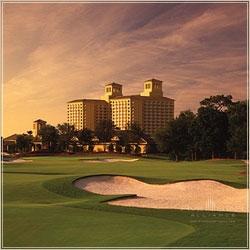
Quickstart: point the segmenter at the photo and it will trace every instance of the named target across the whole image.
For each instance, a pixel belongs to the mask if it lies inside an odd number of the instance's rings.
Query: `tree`
[[[210,96],[210,98],[206,98],[200,102],[201,106],[198,110],[196,127],[198,136],[195,138],[200,140],[195,142],[202,152],[203,157],[208,157],[210,153],[213,159],[216,155],[218,156],[225,155],[226,151],[226,142],[229,136],[228,129],[228,118],[226,113],[232,104],[232,95],[223,96],[225,95],[217,95],[215,96]]]
[[[21,152],[27,152],[31,151],[32,142],[33,140],[33,136],[29,134],[25,134],[25,133],[21,135],[19,135],[17,136],[16,143],[17,149]]]
[[[240,101],[232,104],[229,108],[227,113],[229,122],[229,132],[230,136],[227,142],[227,148],[229,151],[234,153],[234,158],[236,159],[239,157],[243,157],[245,158],[247,154],[247,137],[248,139],[247,130],[247,101]]]
[[[114,152],[114,145],[113,144],[109,144],[108,148],[109,152]]]
[[[59,150],[64,151],[65,151],[69,150],[69,146],[72,142],[72,140],[76,133],[74,126],[67,123],[62,123],[64,124],[59,124],[57,125],[58,137],[58,146]]]
[[[232,96],[230,95],[225,96],[223,95],[217,95],[215,96],[210,96],[210,98],[206,98],[200,102],[201,106],[214,109],[214,110],[221,111],[226,111],[232,103]]]
[[[92,142],[92,140],[94,136],[94,132],[91,130],[87,128],[84,128],[84,129],[77,131],[77,137],[80,143],[83,144],[91,144]]]
[[[159,151],[162,152],[169,154],[174,154],[176,162],[177,160],[178,162],[179,148],[179,142],[178,142],[180,139],[178,135],[176,137],[175,124],[176,126],[176,121],[174,120],[168,124],[167,128],[164,129],[155,134],[155,138],[158,148]]]
[[[45,125],[47,126],[42,127],[40,131],[39,132],[39,136],[41,136],[42,142],[43,144],[47,145],[49,151],[51,152],[55,152],[57,149],[59,137],[59,132],[55,127],[50,125]]]
[[[216,155],[220,157],[226,150],[226,143],[228,136],[228,121],[226,113],[213,108],[209,106],[210,107],[201,107],[198,109],[196,129],[200,134],[198,143],[201,149],[204,158],[211,156],[213,159]]]
[[[28,131],[27,132],[28,135],[32,135],[34,133],[30,130]]]
[[[117,144],[116,147],[116,152],[121,153],[122,153],[122,146],[119,144]]]
[[[189,153],[191,148],[192,142],[190,131],[190,128],[195,116],[191,111],[186,111],[180,113],[179,117],[174,120],[171,121],[166,128],[161,131],[157,133],[155,139],[159,149],[159,151],[167,153],[171,156],[170,157],[174,156],[175,160],[178,161],[182,156],[182,158],[186,157]]]
[[[145,139],[146,141],[151,143],[153,142],[152,138],[149,138],[149,136],[145,134],[143,130],[141,128],[137,123],[127,124],[127,129],[125,130],[116,130],[115,133],[119,138],[119,140],[116,144],[124,147],[125,145],[125,149],[126,153],[130,153],[131,151],[131,144],[129,143],[135,144],[139,144],[141,140],[141,138]],[[136,146],[136,150],[139,151],[141,150],[139,146],[139,150]]]
[[[231,95],[218,95],[207,98],[200,102],[201,106],[196,115],[189,111],[181,112],[178,118],[170,122],[167,128],[157,133],[155,138],[157,143],[158,149],[162,152],[168,153],[172,157],[174,156],[175,160],[188,158],[191,153],[191,159],[197,159],[197,153],[199,158],[219,157],[227,155],[228,151],[233,152],[235,158],[240,156],[246,157],[247,149],[247,102],[233,102]]]
[[[181,112],[178,118],[183,124],[183,134],[184,138],[183,139],[183,143],[185,147],[182,154],[187,159],[196,160],[198,148],[197,147],[197,140],[196,142],[197,137],[196,124],[196,116],[192,111],[189,110]]]
[[[145,135],[144,131],[141,129],[140,125],[136,123],[131,123],[133,124],[129,124],[128,127],[130,139],[131,142],[136,143],[134,142],[138,143],[140,140],[140,139],[144,137]]]
[[[114,135],[115,133],[115,127],[113,123],[113,121],[109,120],[104,120],[97,124],[95,131],[95,135],[100,139],[98,140],[105,142],[109,142]]]
[[[130,154],[132,149],[131,150],[131,145],[130,144],[126,144],[125,147],[125,153]]]
[[[198,156],[201,152],[202,151],[201,142],[202,135],[199,124],[197,117],[197,115],[196,114],[191,124],[189,129],[190,141],[191,159],[193,160],[197,160]]]
[[[130,142],[130,131],[126,130],[118,130],[117,129],[116,134],[119,138],[119,141],[117,143],[118,145],[125,146],[129,144]]]
[[[134,152],[136,154],[140,154],[141,152],[141,148],[137,145],[135,145]]]

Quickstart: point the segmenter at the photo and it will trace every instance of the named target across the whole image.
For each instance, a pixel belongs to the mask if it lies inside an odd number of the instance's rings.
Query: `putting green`
[[[241,213],[207,212],[147,209],[122,207],[109,205],[103,201],[115,198],[118,196],[104,196],[93,194],[79,190],[72,185],[72,181],[78,177],[101,174],[127,175],[135,177],[149,183],[165,183],[179,180],[196,179],[215,179],[236,187],[245,188],[247,177],[239,173],[246,171],[246,165],[240,161],[217,161],[183,162],[177,163],[159,159],[141,159],[135,162],[119,162],[106,164],[98,163],[88,163],[80,160],[81,157],[31,157],[33,161],[28,163],[9,164],[3,166],[3,247],[10,247],[140,247],[162,247],[166,246],[207,247],[215,246],[222,247],[245,247],[247,243],[247,214]]]

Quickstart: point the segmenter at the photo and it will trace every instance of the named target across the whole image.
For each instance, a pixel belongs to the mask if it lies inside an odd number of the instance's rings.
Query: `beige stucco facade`
[[[67,113],[67,118],[69,124],[76,126],[74,127],[78,130],[85,128],[88,128],[92,130],[95,130],[96,126],[100,121],[110,119],[110,106],[107,102],[103,100],[81,99],[80,100],[76,100],[68,102]]]
[[[32,134],[34,137],[38,136],[39,133],[42,127],[43,129],[44,125],[45,127],[47,122],[40,119],[37,120],[33,122]]]
[[[68,102],[68,123],[75,125],[76,129],[88,128],[94,130],[97,124],[102,120],[110,119],[115,123],[113,124],[122,130],[126,130],[129,124],[136,123],[142,127],[147,134],[152,135],[160,129],[166,127],[167,123],[174,118],[174,100],[163,96],[162,81],[155,79],[151,79],[144,82],[144,88],[142,93],[138,95],[123,96],[122,91],[122,85],[115,83],[107,83],[105,86],[105,92],[101,99],[102,100],[95,100],[85,99]]]
[[[139,124],[142,129],[148,134],[152,135],[161,129],[167,126],[168,122],[174,118],[174,100],[163,96],[162,81],[154,79],[144,81],[144,88],[143,92],[139,95],[123,96],[120,95],[109,98],[109,103],[111,104],[112,116],[113,121],[116,126],[123,130],[127,128],[129,124],[135,123]]]

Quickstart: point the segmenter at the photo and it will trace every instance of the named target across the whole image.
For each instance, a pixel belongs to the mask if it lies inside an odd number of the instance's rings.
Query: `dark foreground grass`
[[[177,163],[159,159],[141,159],[137,162],[97,163],[89,163],[79,160],[84,157],[33,157],[33,162],[8,165],[3,166],[4,175],[3,182],[3,247],[181,247],[247,247],[247,215],[243,213],[207,212],[154,209],[133,208],[108,205],[105,201],[119,197],[117,196],[103,196],[90,193],[79,190],[72,185],[72,181],[79,177],[100,174],[108,174],[132,176],[149,183],[163,183],[194,179],[214,179],[235,187],[246,188],[246,176],[241,174],[246,170],[246,166],[243,162],[226,160],[217,161],[183,162]]]

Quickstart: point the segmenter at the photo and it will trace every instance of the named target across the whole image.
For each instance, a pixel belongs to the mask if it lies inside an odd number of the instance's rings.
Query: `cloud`
[[[66,121],[66,101],[78,98],[98,98],[102,95],[104,83],[108,81],[116,81],[124,84],[124,94],[133,94],[141,92],[144,80],[155,77],[164,81],[164,94],[176,100],[176,115],[180,111],[189,108],[195,110],[204,97],[219,93],[231,94],[237,99],[246,99],[246,73],[247,21],[246,4],[213,3],[207,4],[192,3],[174,4],[167,3],[157,4],[84,4],[80,3],[64,4],[22,4],[4,3],[4,134],[24,131],[30,129],[32,121],[37,118],[45,119],[54,124]]]

